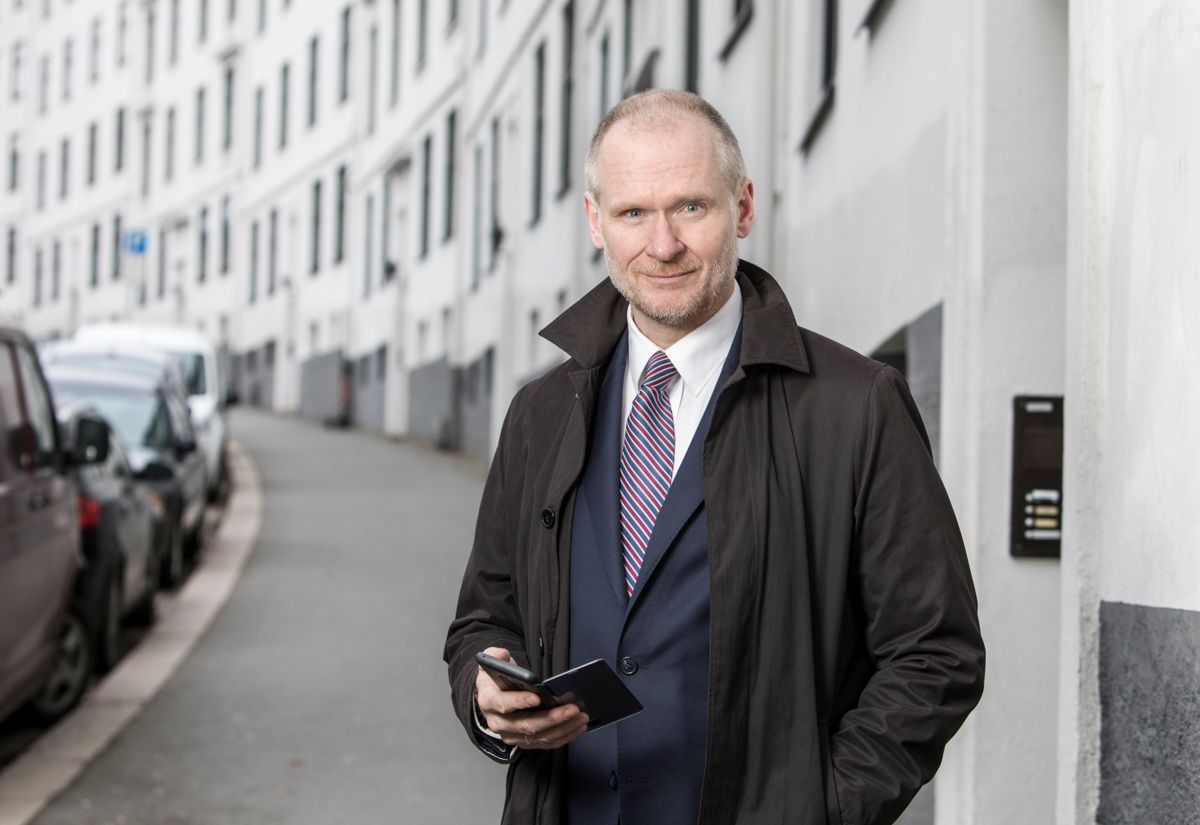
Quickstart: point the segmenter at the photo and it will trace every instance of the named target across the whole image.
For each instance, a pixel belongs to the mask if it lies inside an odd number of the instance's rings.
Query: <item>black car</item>
[[[104,461],[77,468],[75,472],[78,489],[79,518],[84,565],[76,581],[76,598],[82,606],[93,642],[96,669],[102,673],[112,668],[120,658],[120,630],[123,619],[129,617],[141,624],[151,624],[155,615],[155,599],[160,572],[160,551],[158,542],[164,535],[159,523],[164,513],[162,498],[145,483],[136,481],[116,434],[110,431],[108,454]],[[60,406],[58,417],[70,451],[70,434],[79,431],[78,421],[84,417],[100,417],[92,406],[75,402]]]
[[[59,402],[82,402],[92,405],[109,421],[127,455],[135,479],[145,482],[162,499],[164,515],[160,579],[166,586],[175,586],[182,580],[185,550],[196,554],[202,544],[204,517],[207,504],[204,459],[199,452],[186,404],[174,389],[160,380],[125,372],[78,367],[58,366],[47,369],[47,377]]]

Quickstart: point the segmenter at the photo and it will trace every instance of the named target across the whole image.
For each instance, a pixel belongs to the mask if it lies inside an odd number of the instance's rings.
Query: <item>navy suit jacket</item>
[[[702,458],[713,400],[738,363],[740,329],[707,407],[657,519],[634,592],[626,597],[619,526],[619,472],[623,387],[628,351],[627,336],[622,338],[609,362],[598,398],[593,436],[575,507],[571,556],[570,666],[574,667],[597,658],[607,659],[645,708],[639,715],[582,736],[567,749],[567,809],[569,825],[693,825],[697,820],[704,767],[708,705],[709,589],[708,545],[703,495]]]

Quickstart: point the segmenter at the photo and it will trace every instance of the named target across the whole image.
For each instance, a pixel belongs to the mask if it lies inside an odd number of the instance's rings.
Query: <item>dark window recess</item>
[[[313,183],[312,191],[310,239],[310,274],[315,274],[319,272],[321,257],[320,253],[322,198],[322,181],[318,179]]]
[[[570,187],[572,162],[571,153],[571,133],[573,102],[573,83],[575,2],[572,0],[563,7],[563,56],[560,107],[559,196],[566,194]]]
[[[345,224],[347,189],[347,168],[344,164],[337,168],[336,179],[333,254],[334,263],[340,263],[344,257]]]
[[[807,155],[811,149],[833,109],[835,89],[837,22],[837,0],[812,0],[819,4],[820,20],[816,31],[820,35],[818,72],[819,86],[815,91],[815,108],[810,116],[809,122],[801,141],[799,149],[802,155]]]
[[[727,60],[747,30],[753,17],[754,9],[753,0],[734,0],[734,14],[730,33],[720,51],[718,57],[723,62]],[[821,3],[825,0],[816,0]]]
[[[893,0],[872,0],[859,26],[859,32],[866,31],[872,38],[880,27],[893,5]]]
[[[202,208],[199,213],[197,228],[197,281],[202,284],[207,280],[208,247],[208,208]]]
[[[319,55],[319,39],[314,36],[309,43],[309,66],[307,112],[307,124],[310,128],[317,123],[318,101]]]
[[[424,258],[428,255],[430,240],[431,175],[432,171],[432,134],[425,136],[422,145],[422,178],[420,235],[419,244],[419,257]]]
[[[419,73],[425,65],[427,54],[428,26],[428,4],[427,0],[418,0],[417,41],[417,57],[416,68]]]
[[[385,379],[386,371],[386,367],[387,349],[386,345],[380,345],[377,349],[375,355],[376,375],[376,379],[381,382]]]
[[[222,142],[222,149],[227,152],[232,148],[233,138],[235,74],[232,65],[225,68],[224,79],[224,88]]]
[[[443,240],[452,239],[454,232],[455,200],[454,196],[456,180],[457,148],[457,111],[452,109],[447,115],[446,130],[444,190]]]
[[[536,49],[534,59],[534,89],[533,152],[533,162],[531,188],[531,225],[539,224],[542,214],[544,137],[545,122],[545,43],[541,42]]]
[[[700,0],[687,0],[685,28],[685,50],[684,89],[694,93],[698,92],[699,86],[700,54]]]
[[[122,219],[119,214],[114,216],[113,225],[112,273],[112,280],[119,280],[121,276],[121,269],[123,240]]]
[[[348,99],[350,91],[350,59],[351,37],[351,7],[347,6],[343,9],[341,17],[340,40],[341,48],[339,66],[339,102],[344,102]]]
[[[255,304],[257,297],[259,266],[259,221],[252,221],[250,229],[249,292],[248,299],[250,304]]]

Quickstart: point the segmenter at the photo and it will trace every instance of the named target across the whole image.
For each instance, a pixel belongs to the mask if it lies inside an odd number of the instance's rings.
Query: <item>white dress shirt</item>
[[[670,384],[668,394],[673,416],[675,435],[673,479],[678,471],[697,430],[715,388],[716,382],[737,332],[742,317],[742,299],[736,283],[731,296],[713,316],[700,326],[663,351],[680,374]],[[641,377],[648,361],[660,348],[644,335],[634,321],[631,309],[627,309],[628,357],[624,380],[622,428],[622,445],[627,420],[640,385]]]

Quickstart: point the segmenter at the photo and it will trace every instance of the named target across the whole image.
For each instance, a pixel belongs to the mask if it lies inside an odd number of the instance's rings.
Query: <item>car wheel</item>
[[[169,588],[176,588],[181,582],[183,577],[184,563],[184,538],[181,526],[177,525],[172,531],[166,554],[163,558],[160,574],[160,581],[163,586]]]
[[[110,573],[99,614],[99,621],[94,634],[94,647],[97,673],[105,674],[114,667],[121,657],[121,626],[122,606],[121,573],[120,569],[115,569]]]
[[[92,650],[90,638],[80,611],[73,606],[64,620],[55,663],[47,680],[40,691],[30,703],[30,708],[35,717],[45,723],[56,721],[72,709],[78,703],[87,687],[92,669]]]

